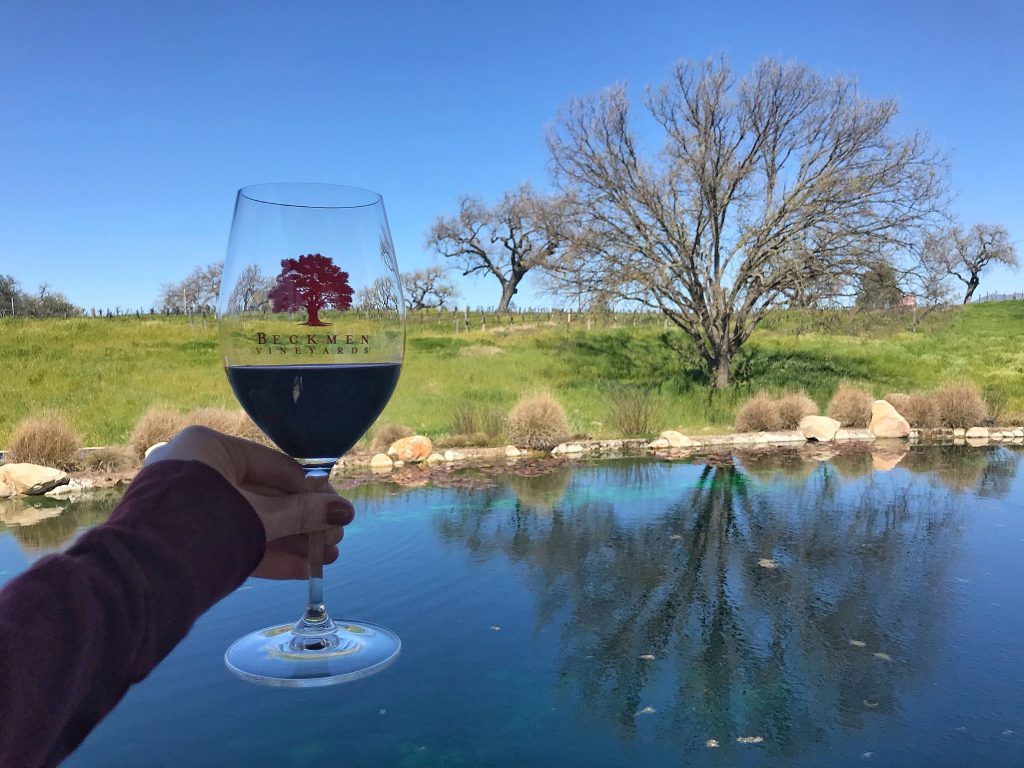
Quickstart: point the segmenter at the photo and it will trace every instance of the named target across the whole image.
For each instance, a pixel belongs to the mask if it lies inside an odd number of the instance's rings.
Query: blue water
[[[297,616],[304,597],[303,584],[250,581],[204,616],[180,646],[129,695],[66,764],[72,766],[884,766],[1024,766],[1024,480],[1018,470],[1021,453],[999,448],[916,449],[889,472],[874,470],[866,452],[819,463],[795,453],[739,459],[733,467],[635,460],[565,467],[540,477],[497,478],[490,487],[471,489],[382,485],[352,492],[360,511],[346,534],[340,561],[327,570],[327,605],[335,616],[368,619],[396,629],[405,644],[394,667],[364,681],[315,690],[269,690],[235,680],[222,666],[223,649],[243,633]],[[30,525],[0,527],[0,582],[103,517],[97,502]]]

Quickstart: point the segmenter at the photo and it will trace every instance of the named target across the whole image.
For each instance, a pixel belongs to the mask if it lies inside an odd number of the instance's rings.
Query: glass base
[[[337,621],[329,632],[297,635],[294,624],[273,626],[247,635],[235,642],[225,653],[225,664],[232,673],[248,682],[277,687],[311,687],[331,685],[363,678],[385,669],[397,659],[401,649],[401,639],[389,629],[372,623]]]

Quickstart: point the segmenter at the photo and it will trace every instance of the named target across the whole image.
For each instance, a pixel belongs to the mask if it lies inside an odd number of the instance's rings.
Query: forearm
[[[263,526],[246,500],[216,471],[198,462],[166,461],[143,469],[107,522],[82,536],[67,552],[46,558],[0,591],[0,767],[54,765],[80,743],[96,723],[112,709],[131,684],[141,680],[177,644],[204,611],[239,585],[258,563],[265,548]]]

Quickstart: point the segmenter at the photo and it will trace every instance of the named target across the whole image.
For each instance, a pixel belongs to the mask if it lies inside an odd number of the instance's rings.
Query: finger
[[[267,550],[298,556],[304,556],[308,554],[309,542],[307,534],[295,534],[279,538],[267,544]],[[324,541],[325,547],[337,547],[343,536],[343,528],[331,528],[324,532]]]
[[[275,449],[235,437],[224,436],[236,466],[241,469],[239,481],[245,484],[259,485],[288,493],[300,493],[307,490],[305,473],[295,460]]]
[[[260,578],[301,580],[308,577],[308,559],[305,554],[301,555],[268,546],[267,551],[260,563],[251,575]],[[339,555],[339,550],[337,546],[325,546],[322,555],[322,563],[330,564],[336,561]]]
[[[308,577],[308,563],[307,558],[285,553],[268,551],[251,575],[259,578],[279,580],[287,579],[294,580],[301,580]]]
[[[329,492],[333,491],[330,481],[329,476],[325,475],[319,475],[315,476],[309,476],[305,477],[306,486],[304,490],[318,492]]]
[[[348,524],[354,518],[354,510],[350,502],[333,493],[299,493],[286,496],[269,497],[243,490],[243,495],[248,499],[263,522],[268,541],[298,533],[310,533],[324,530],[328,528]]]

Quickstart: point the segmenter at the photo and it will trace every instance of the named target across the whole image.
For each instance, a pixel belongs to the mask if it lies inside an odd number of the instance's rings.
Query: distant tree
[[[870,265],[862,272],[858,279],[859,284],[855,301],[855,305],[858,309],[871,310],[880,310],[891,309],[901,306],[904,297],[904,293],[899,284],[897,273],[891,264],[881,261]]]
[[[271,308],[269,294],[274,285],[274,280],[264,275],[257,265],[248,265],[243,269],[235,283],[228,303],[232,310],[240,312],[251,311],[262,311]]]
[[[357,306],[364,311],[378,311],[397,310],[399,306],[399,300],[395,288],[395,283],[388,278],[380,277],[371,284],[360,289],[357,299]]]
[[[563,204],[561,199],[538,194],[527,184],[516,190],[506,193],[495,207],[488,207],[476,197],[462,197],[459,203],[459,212],[455,217],[439,217],[428,234],[427,245],[442,256],[455,260],[464,275],[491,274],[500,282],[502,293],[496,310],[507,311],[521,281],[530,270],[544,267],[555,256],[562,244],[560,229]]]
[[[403,273],[402,280],[406,303],[408,309],[426,309],[443,307],[457,297],[458,293],[455,287],[448,279],[443,269],[437,265],[411,272]]]
[[[84,310],[70,302],[62,293],[52,291],[48,283],[41,283],[35,296],[21,290],[18,281],[10,275],[0,275],[0,316],[13,315],[41,318],[81,316]]]
[[[803,66],[766,59],[738,79],[724,62],[680,63],[665,86],[648,92],[646,107],[665,138],[662,147],[646,158],[631,123],[630,106],[623,87],[614,87],[596,97],[575,100],[558,117],[549,139],[556,179],[571,202],[567,219],[572,237],[564,263],[583,281],[660,312],[695,342],[713,387],[729,384],[733,357],[772,309],[798,301],[805,305],[853,290],[866,262],[896,257],[944,204],[943,164],[922,135],[894,136],[896,102],[867,100],[849,79],[824,77]]]
[[[0,317],[7,315],[14,315],[17,311],[16,307],[19,302],[21,294],[17,280],[13,276],[7,275],[0,275]]]
[[[204,267],[198,266],[179,283],[165,284],[161,287],[160,303],[166,312],[215,312],[223,270],[223,261],[218,261]]]
[[[285,259],[281,261],[282,269],[268,295],[274,312],[290,311],[294,309],[305,308],[308,315],[305,325],[324,326],[328,324],[320,320],[319,312],[327,307],[342,310],[349,309],[352,303],[353,291],[348,282],[348,273],[339,269],[331,259],[320,254],[307,254],[294,259]]]
[[[35,303],[35,312],[37,317],[66,317],[83,315],[83,310],[74,304],[62,293],[51,291],[48,284],[43,283],[39,288]]]
[[[980,282],[981,273],[992,263],[1001,264],[1014,270],[1020,266],[1016,247],[1009,239],[1009,235],[1004,226],[977,223],[966,232],[961,227],[952,227],[937,236],[931,238],[926,245],[925,261],[945,271],[948,275],[964,284],[966,288],[962,304],[969,303]]]
[[[916,310],[913,317],[918,322],[935,309],[946,306],[950,303],[954,290],[952,279],[944,265],[936,257],[937,252],[933,241],[937,237],[942,237],[941,233],[931,232],[926,234],[921,245],[916,248],[916,257],[910,260],[900,275],[900,283],[907,295],[912,296]]]

